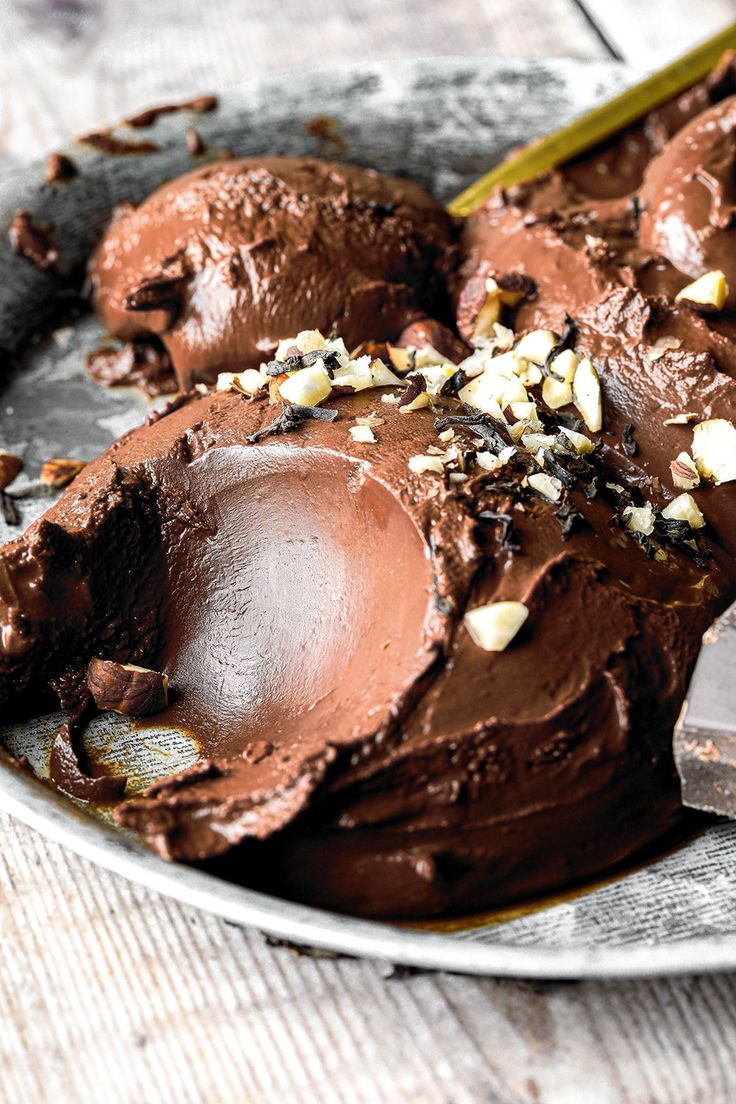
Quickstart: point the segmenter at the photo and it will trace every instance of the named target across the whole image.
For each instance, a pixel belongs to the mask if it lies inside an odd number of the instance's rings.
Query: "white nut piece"
[[[217,379],[216,390],[220,392],[236,391],[251,396],[255,394],[262,388],[267,385],[268,379],[256,369],[248,369],[238,373],[219,373]]]
[[[729,294],[729,287],[724,273],[720,270],[712,270],[704,274],[683,288],[675,297],[675,301],[686,301],[720,310],[722,309]]]
[[[550,369],[555,375],[560,377],[563,382],[571,384],[574,378],[580,360],[572,349],[565,349],[551,361]]]
[[[577,452],[581,455],[589,454],[594,451],[595,443],[583,434],[573,430],[563,427],[559,427],[560,432],[568,439]]]
[[[488,372],[484,372],[473,379],[458,392],[458,398],[465,403],[473,408],[492,415],[499,418],[502,413],[499,401],[503,391],[499,394],[498,378]]]
[[[639,507],[626,507],[623,512],[623,516],[625,520],[627,529],[633,532],[637,532],[647,536],[651,535],[654,531],[655,519],[655,514],[651,505],[647,503],[643,506]]]
[[[567,382],[561,382],[551,377],[545,377],[542,388],[542,398],[547,407],[553,410],[557,410],[573,402],[573,392],[571,384]]]
[[[509,405],[514,418],[519,421],[532,422],[539,422],[537,408],[535,402],[531,401],[515,401]]]
[[[414,399],[407,403],[399,402],[399,412],[402,414],[413,412],[431,406],[432,400],[431,395],[426,390],[419,393]]]
[[[521,379],[515,376],[505,386],[502,393],[500,403],[502,409],[506,409],[515,403],[525,403],[529,401],[526,389]]]
[[[356,392],[375,387],[370,357],[368,355],[349,361],[347,365],[338,367],[333,374],[333,385],[352,388]],[[398,383],[399,379],[391,374],[393,383]]]
[[[288,402],[309,406],[317,406],[329,396],[332,390],[330,377],[321,363],[307,368],[297,371],[280,384],[279,391],[281,398]]]
[[[489,277],[486,281],[485,289],[487,296],[476,317],[473,327],[472,337],[473,341],[486,340],[494,336],[494,326],[500,320],[502,303],[501,296],[501,290],[494,279]]]
[[[547,358],[559,339],[553,331],[540,329],[526,334],[520,339],[515,348],[515,352],[518,357],[539,366],[544,365]]]
[[[706,523],[703,515],[692,495],[686,492],[679,495],[670,502],[662,511],[662,516],[669,519],[686,521],[692,529],[703,528]]]
[[[357,443],[370,444],[375,444],[377,439],[371,427],[367,425],[356,425],[349,428],[349,433],[353,441]]]
[[[598,373],[589,358],[583,358],[578,364],[573,381],[573,396],[574,402],[588,429],[592,432],[599,432],[602,428],[602,393]]]
[[[411,471],[416,474],[420,475],[428,473],[444,474],[444,464],[442,459],[437,456],[422,454],[418,454],[409,458],[408,465]]]
[[[541,449],[553,448],[555,441],[555,436],[538,432],[524,433],[521,438],[521,444],[528,452],[536,452]]]
[[[320,331],[316,330],[306,330],[298,333],[294,342],[299,350],[302,354],[327,348],[328,343]]]
[[[693,437],[692,454],[701,477],[712,479],[716,485],[736,480],[736,427],[727,419],[711,419],[694,426]]]
[[[699,485],[700,481],[700,476],[694,460],[689,453],[683,451],[679,453],[675,460],[670,463],[670,468],[673,485],[679,489],[690,490]]]
[[[487,450],[483,450],[476,453],[475,460],[476,464],[485,471],[498,471],[503,465],[503,461],[495,454]]]
[[[555,502],[559,501],[562,490],[562,484],[560,480],[555,477],[543,472],[539,472],[528,475],[528,483],[536,492],[551,502]]]
[[[516,601],[498,601],[467,611],[464,617],[464,624],[474,643],[485,651],[494,652],[502,652],[514,638],[528,618],[529,610],[523,603]]]

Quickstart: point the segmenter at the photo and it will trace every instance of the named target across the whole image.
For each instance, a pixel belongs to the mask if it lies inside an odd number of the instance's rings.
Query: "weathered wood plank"
[[[736,4],[731,0],[657,0],[615,0],[583,0],[583,6],[608,43],[619,56],[636,67],[643,69],[653,69],[673,59],[690,47],[714,34],[736,19]]]
[[[392,977],[382,964],[341,959],[298,957],[289,949],[268,947],[263,937],[185,908],[94,867],[0,815],[0,1017],[0,1101],[103,1101],[107,1104],[242,1100],[268,1104],[384,1104],[474,1104],[478,1102],[567,1104],[573,1098],[586,1104],[730,1104],[736,1092],[732,1055],[736,1046],[736,979],[725,977],[610,984],[529,984],[424,974]]]
[[[89,0],[72,4],[54,4],[41,0],[6,0],[0,6],[0,71],[5,91],[0,96],[0,150],[21,159],[157,101],[188,95],[264,74],[289,73],[306,68],[390,58],[451,55],[524,54],[606,57],[601,43],[571,0],[494,0],[493,4],[477,0],[424,0],[411,4],[397,4],[390,0],[341,0],[326,6],[318,0],[247,0],[208,0],[206,10],[195,0],[127,0]]]

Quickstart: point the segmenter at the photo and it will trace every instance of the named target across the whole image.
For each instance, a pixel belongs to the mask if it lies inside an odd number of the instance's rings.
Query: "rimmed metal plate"
[[[183,133],[195,124],[209,148],[243,154],[273,153],[312,154],[355,161],[415,178],[444,200],[457,193],[511,148],[560,125],[624,83],[626,73],[615,64],[514,59],[434,60],[347,69],[257,82],[224,92],[216,112],[199,116],[183,113],[162,118],[148,134],[160,148],[143,156],[111,156],[79,147],[71,151],[82,172],[66,185],[44,186],[41,165],[0,181],[0,224],[7,226],[18,207],[30,210],[39,223],[53,223],[58,246],[67,269],[80,268],[116,202],[143,199],[158,183],[193,167]],[[736,826],[718,825],[663,859],[587,892],[478,925],[439,932],[358,920],[250,891],[189,867],[166,863],[131,838],[13,767],[0,762],[0,808],[96,863],[185,903],[297,943],[414,966],[490,975],[545,978],[622,977],[736,968]],[[144,417],[149,404],[131,391],[105,391],[86,378],[83,354],[100,338],[94,319],[83,319],[39,344],[32,340],[39,319],[58,292],[53,281],[10,251],[5,234],[0,236],[0,347],[22,353],[22,370],[0,374],[0,443],[23,456],[31,473],[51,454],[90,458]],[[174,769],[192,750],[163,735],[151,758],[127,763],[140,780]],[[34,751],[36,768],[43,771],[42,735],[49,723],[3,731],[13,748]],[[93,731],[90,740],[122,739],[124,758],[132,754],[123,727],[116,733]],[[29,523],[48,503],[27,503],[22,521]],[[0,541],[15,536],[0,519]]]

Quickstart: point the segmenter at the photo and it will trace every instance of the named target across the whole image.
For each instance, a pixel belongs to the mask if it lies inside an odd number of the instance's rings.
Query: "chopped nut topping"
[[[501,313],[501,291],[494,278],[490,277],[483,281],[476,279],[469,281],[462,290],[458,301],[457,322],[459,332],[466,340],[472,343],[490,338],[494,332],[494,325],[499,322]]]
[[[349,428],[349,433],[353,441],[357,443],[372,444],[377,443],[377,439],[371,427],[367,425],[357,425]]]
[[[554,435],[533,432],[522,435],[521,439],[521,443],[526,450],[534,453],[541,449],[553,447],[555,440]]]
[[[685,412],[664,420],[663,425],[682,425],[687,424],[691,421],[696,419],[699,415],[695,412]]]
[[[123,664],[95,657],[90,660],[87,672],[87,685],[98,708],[132,716],[152,715],[164,709],[168,703],[168,675],[132,664]]]
[[[686,490],[690,490],[699,485],[700,481],[700,477],[695,462],[688,452],[681,452],[674,461],[671,462],[670,467],[673,483],[675,487]]]
[[[467,611],[464,617],[464,624],[474,643],[485,651],[494,652],[503,651],[515,637],[528,618],[529,610],[523,603],[516,601],[498,601]]]
[[[552,410],[556,410],[573,402],[573,391],[570,382],[561,382],[550,376],[544,378],[542,393],[542,397],[545,404]]]
[[[402,375],[406,374],[415,367],[415,360],[416,350],[406,347],[388,346],[388,352],[391,363],[395,370]]]
[[[520,358],[531,362],[540,367],[544,365],[558,341],[558,337],[553,331],[540,329],[528,333],[521,338],[515,348],[516,355]]]
[[[61,489],[71,482],[82,470],[86,466],[86,462],[68,458],[53,458],[43,463],[40,474],[40,482],[51,488]]]
[[[652,346],[645,350],[647,358],[651,363],[662,358],[666,352],[675,350],[680,348],[682,344],[681,340],[673,336],[667,336],[666,335],[657,339]]]
[[[729,420],[717,418],[702,422],[694,427],[693,435],[692,454],[701,477],[712,479],[716,485],[736,480],[736,427]]]
[[[704,274],[682,289],[675,297],[675,301],[683,301],[700,306],[708,307],[720,311],[724,305],[729,293],[729,287],[724,273],[720,270],[713,270]]]
[[[23,463],[21,459],[13,454],[5,450],[0,450],[0,492],[4,491],[14,480],[23,468]]]
[[[356,425],[361,426],[377,427],[381,425],[385,424],[385,420],[373,412],[372,411],[369,415],[355,418]]]
[[[220,392],[236,391],[251,396],[255,394],[266,385],[267,380],[257,369],[248,369],[238,373],[221,373],[217,375],[216,390]]]
[[[580,361],[575,373],[573,384],[573,395],[575,404],[590,432],[599,432],[602,428],[602,396],[599,378],[596,369],[587,357]]]
[[[560,433],[564,435],[570,442],[578,454],[583,455],[588,454],[593,452],[595,448],[594,442],[583,434],[565,427],[560,427]]]
[[[412,472],[419,475],[429,473],[444,474],[444,465],[443,461],[440,457],[424,454],[418,454],[409,458],[408,465]]]
[[[483,450],[476,453],[475,458],[475,463],[484,470],[491,471],[499,470],[503,466],[504,462],[501,457],[487,450]]]
[[[624,509],[623,514],[627,529],[633,533],[638,533],[648,536],[654,532],[655,522],[655,514],[653,508],[648,503],[640,507],[629,506]]]
[[[692,529],[698,529],[704,527],[706,523],[703,515],[693,497],[688,492],[679,495],[674,499],[661,511],[664,518],[686,521]]]
[[[329,396],[332,388],[330,378],[321,361],[314,365],[296,372],[279,385],[279,393],[282,399],[288,402],[308,406],[317,406]]]
[[[539,494],[546,499],[552,502],[559,501],[562,491],[563,484],[559,479],[544,472],[539,472],[528,475],[528,484]]]

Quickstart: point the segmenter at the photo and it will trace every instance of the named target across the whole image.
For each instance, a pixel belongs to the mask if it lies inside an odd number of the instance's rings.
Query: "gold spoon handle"
[[[536,142],[497,166],[462,192],[448,204],[449,213],[456,216],[467,215],[481,204],[498,185],[506,187],[529,179],[583,152],[612,134],[632,123],[657,106],[672,98],[704,77],[727,50],[736,49],[736,22],[670,64],[569,124]]]

